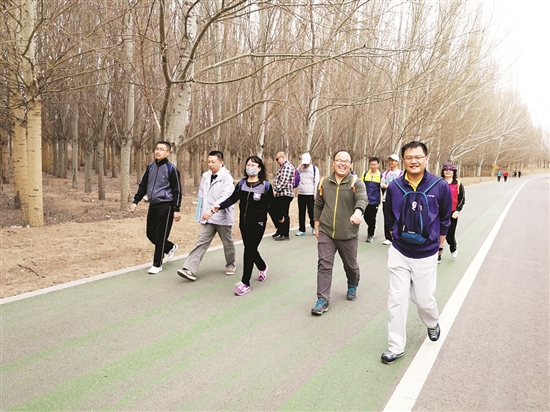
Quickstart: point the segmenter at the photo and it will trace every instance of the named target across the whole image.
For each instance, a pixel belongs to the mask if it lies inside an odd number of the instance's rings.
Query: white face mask
[[[247,167],[246,170],[246,174],[251,177],[256,176],[259,174],[260,170],[259,168],[255,167]]]

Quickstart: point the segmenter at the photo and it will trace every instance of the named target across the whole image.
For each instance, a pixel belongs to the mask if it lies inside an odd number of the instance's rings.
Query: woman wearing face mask
[[[274,196],[271,184],[266,179],[266,171],[262,160],[257,156],[250,156],[246,162],[244,177],[236,186],[233,194],[219,205],[215,205],[212,210],[204,215],[203,219],[207,220],[216,212],[232,205],[239,201],[240,217],[239,227],[244,245],[244,259],[242,280],[236,286],[235,295],[242,296],[250,291],[250,282],[254,265],[259,269],[258,280],[262,282],[266,280],[268,266],[262,258],[258,250],[259,245],[263,237],[266,225],[269,206],[273,202]],[[280,215],[276,218],[282,223],[285,219]]]

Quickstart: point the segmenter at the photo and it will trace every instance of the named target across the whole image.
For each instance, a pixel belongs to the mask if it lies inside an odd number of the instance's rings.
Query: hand
[[[135,203],[133,203],[130,205],[129,212],[132,214],[134,214],[135,211],[137,206]]]
[[[210,219],[213,215],[212,211],[209,210],[203,214],[202,219],[206,221]]]
[[[284,223],[285,219],[284,216],[280,219],[282,220],[278,220],[279,223]]]
[[[176,212],[175,210],[174,215],[174,219],[177,223],[178,222],[181,220],[181,216],[180,212]]]
[[[350,218],[350,222],[355,225],[359,225],[361,222],[362,214],[360,210],[356,209],[354,213]]]
[[[454,219],[457,219],[459,217],[459,213],[458,211],[454,211],[452,215],[453,220]]]

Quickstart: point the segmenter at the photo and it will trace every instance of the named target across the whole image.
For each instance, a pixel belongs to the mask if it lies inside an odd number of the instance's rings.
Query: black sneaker
[[[428,336],[431,341],[436,341],[439,339],[440,335],[440,327],[438,323],[434,328],[427,328]]]
[[[273,238],[277,241],[285,241],[290,239],[289,236],[285,236],[281,235],[280,236]]]
[[[357,299],[356,290],[357,292],[357,286],[348,285],[348,289],[347,294],[346,296],[347,300],[353,301]]]
[[[275,232],[272,236],[274,238],[279,237],[280,236],[279,232]]]
[[[321,316],[324,312],[328,311],[328,302],[326,302],[323,298],[319,298],[316,303],[314,307],[314,308],[311,309],[312,316],[313,315]]]
[[[396,359],[402,357],[404,354],[404,352],[398,354],[394,353],[388,349],[382,354],[381,359],[382,363],[386,364],[390,364],[394,363]]]
[[[366,242],[368,243],[372,243],[374,240],[374,236],[367,236]]]
[[[438,255],[438,262],[436,263],[440,264],[442,260],[442,255]]]

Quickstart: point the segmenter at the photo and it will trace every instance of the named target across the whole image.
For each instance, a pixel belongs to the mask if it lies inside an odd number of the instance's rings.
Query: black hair
[[[345,150],[341,149],[343,150],[339,150],[335,152],[334,153],[332,157],[332,160],[335,160],[336,155],[341,152],[345,152],[345,153],[349,154],[351,162],[353,162],[353,159],[351,153],[349,151]]]
[[[168,147],[168,151],[172,152],[171,151],[171,143],[167,141],[159,141],[155,144],[157,145],[162,144],[167,146]]]
[[[375,161],[379,163],[380,163],[380,161],[378,157],[372,157],[369,159],[369,163],[373,161]]]
[[[213,150],[208,153],[208,156],[215,156],[221,161],[225,160],[224,159],[223,154],[221,151],[215,150]]]
[[[257,156],[253,155],[253,156],[248,157],[245,162],[244,177],[248,179],[248,176],[246,172],[246,164],[250,161],[251,161],[259,165],[260,169],[260,171],[258,175],[259,180],[262,181],[266,180],[266,169],[264,164],[261,158]]]
[[[457,170],[451,170],[453,171],[453,175],[452,182],[453,184],[457,183]],[[441,173],[441,177],[445,177],[444,175],[444,171],[445,169],[443,166]]]
[[[421,147],[426,157],[428,155],[428,151],[427,146],[423,143],[419,141],[411,141],[403,146],[401,149],[401,157],[404,158],[404,154],[406,150],[412,149],[417,147]]]

